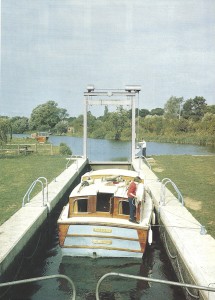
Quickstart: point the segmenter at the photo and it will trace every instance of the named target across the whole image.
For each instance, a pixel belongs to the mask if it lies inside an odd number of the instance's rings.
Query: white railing
[[[180,203],[184,206],[184,201],[183,197],[181,193],[174,182],[170,179],[168,178],[164,178],[161,183],[161,187],[160,200],[160,204],[162,205],[166,205],[166,186],[169,182],[171,184],[174,189],[177,193],[178,198],[177,198]]]
[[[36,179],[30,186],[23,198],[22,205],[23,208],[25,205],[25,201],[27,197],[27,201],[29,204],[30,200],[30,197],[31,193],[38,182],[39,184],[40,182],[42,189],[42,200],[43,206],[45,206],[45,202],[44,183],[45,181],[46,187],[45,185],[46,189],[46,204],[48,204],[48,182],[46,178],[44,177],[40,177]]]
[[[48,280],[56,278],[59,278],[67,280],[72,287],[73,291],[73,293],[71,299],[71,300],[75,300],[76,298],[76,291],[75,286],[73,282],[69,277],[65,275],[57,274],[58,275],[54,275],[39,277],[33,278],[20,280],[16,281],[1,283],[0,284],[0,288],[3,287],[13,286],[16,285],[30,283],[38,281]]]
[[[96,300],[99,300],[99,288],[103,280],[109,276],[115,276],[132,279],[145,281],[150,282],[154,282],[162,284],[177,286],[182,287],[190,288],[198,290],[203,290],[211,292],[215,292],[215,288],[214,287],[206,286],[202,286],[191,284],[180,283],[180,282],[169,281],[158,279],[146,277],[143,277],[132,275],[120,273],[116,273],[112,272],[110,273],[108,273],[102,276],[98,282],[96,288]],[[199,296],[195,296],[198,298],[199,298]]]

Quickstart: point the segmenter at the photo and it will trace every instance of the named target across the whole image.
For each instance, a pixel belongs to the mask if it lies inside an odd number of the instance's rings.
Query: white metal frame
[[[112,89],[114,90],[106,89],[102,89],[96,90],[92,84],[87,87],[87,92],[84,93],[84,134],[83,155],[86,160],[87,156],[87,114],[89,105],[130,105],[132,110],[132,136],[131,157],[132,161],[135,157],[135,141],[136,137],[135,130],[135,99],[141,89],[141,87],[137,85],[132,85],[126,86],[124,90],[122,89]],[[118,99],[116,98],[121,97]]]

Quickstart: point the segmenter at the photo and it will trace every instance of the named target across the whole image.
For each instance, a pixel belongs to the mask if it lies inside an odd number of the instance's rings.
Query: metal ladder
[[[165,206],[166,204],[166,189],[165,189],[167,184],[170,183],[174,189],[177,193],[178,198],[177,198],[180,203],[181,201],[182,206],[184,206],[184,200],[182,195],[175,183],[170,179],[168,178],[164,178],[161,183],[161,189],[160,200],[160,204]]]
[[[27,197],[27,200],[28,204],[30,201],[30,197],[31,193],[38,182],[39,184],[40,182],[42,189],[42,193],[43,199],[42,197],[43,202],[42,202],[44,207],[45,206],[44,187],[44,183],[45,181],[46,193],[46,203],[48,206],[48,182],[46,178],[44,177],[40,177],[36,179],[30,186],[23,198],[22,205],[23,208],[25,205],[25,201]]]

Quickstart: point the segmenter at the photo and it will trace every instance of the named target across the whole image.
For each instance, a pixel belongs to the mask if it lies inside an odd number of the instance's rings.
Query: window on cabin
[[[124,200],[120,200],[122,201],[119,201],[118,212],[118,214],[125,215],[129,215],[129,202]]]
[[[113,196],[113,194],[105,193],[98,193],[97,196],[96,211],[105,212],[110,212],[110,205],[111,199]]]
[[[73,209],[74,213],[88,212],[87,211],[88,203],[88,199],[86,198],[81,198],[83,199],[78,199],[74,201]]]

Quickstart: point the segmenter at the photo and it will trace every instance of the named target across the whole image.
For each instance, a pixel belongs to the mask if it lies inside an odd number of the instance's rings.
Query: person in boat
[[[128,198],[129,205],[130,215],[129,221],[134,223],[138,223],[135,216],[136,214],[136,207],[135,202],[137,187],[138,183],[141,182],[141,178],[138,176],[133,179],[135,180],[132,180],[128,188],[127,194]]]

